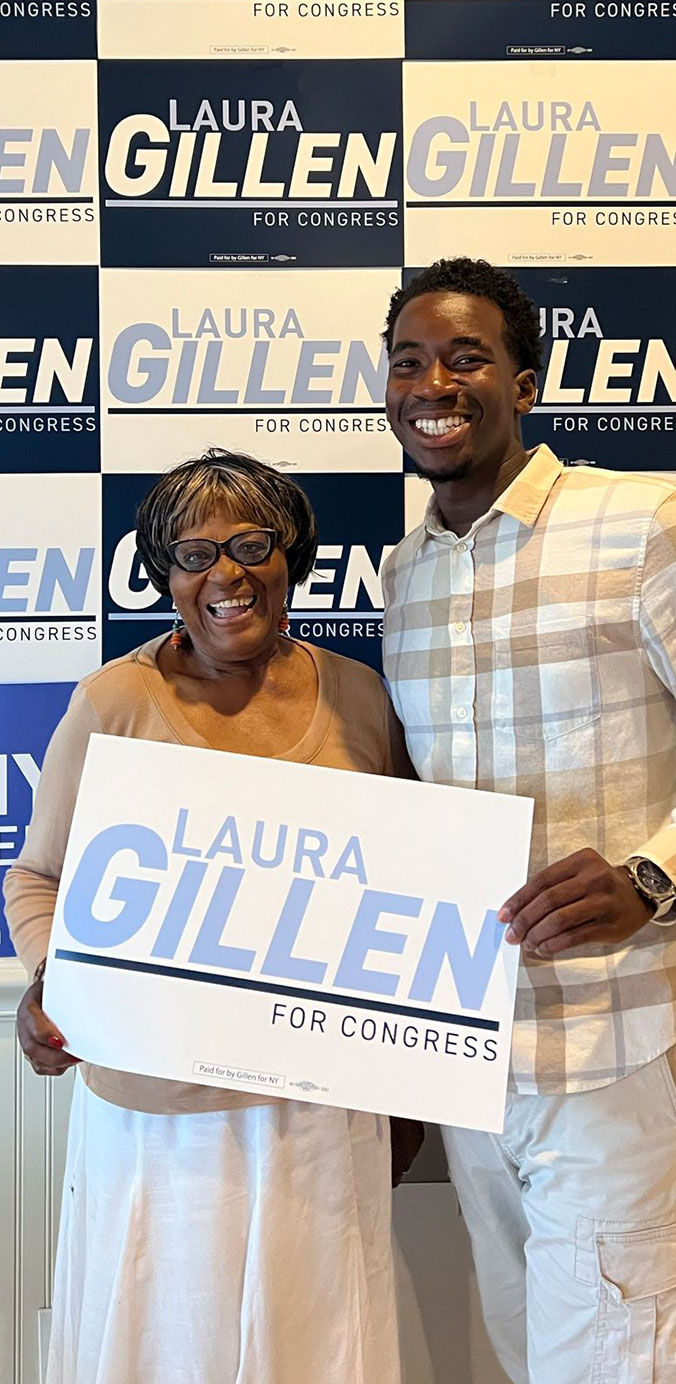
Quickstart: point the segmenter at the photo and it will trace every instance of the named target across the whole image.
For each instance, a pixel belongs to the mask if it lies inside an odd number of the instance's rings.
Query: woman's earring
[[[170,640],[170,645],[173,649],[178,650],[182,648],[183,644],[183,631],[184,625],[175,606],[172,607],[175,612],[175,618],[172,627],[172,632]]]
[[[287,601],[285,600],[283,604],[278,623],[278,630],[280,634],[290,638],[289,631],[290,625]]]

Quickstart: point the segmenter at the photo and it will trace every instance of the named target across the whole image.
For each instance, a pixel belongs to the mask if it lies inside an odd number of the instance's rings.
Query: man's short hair
[[[486,299],[501,309],[505,324],[505,343],[519,370],[532,369],[537,372],[542,368],[542,352],[539,317],[535,304],[521,289],[512,276],[482,260],[472,260],[466,256],[452,259],[440,259],[414,277],[407,286],[396,291],[391,298],[383,336],[389,356],[392,349],[395,323],[404,306],[413,299],[424,294],[442,292],[464,294]]]

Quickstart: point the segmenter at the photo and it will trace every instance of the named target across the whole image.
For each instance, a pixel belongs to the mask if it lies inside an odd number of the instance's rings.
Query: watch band
[[[664,924],[668,916],[672,911],[676,903],[676,896],[663,902],[657,906],[653,915],[651,921]],[[676,918],[669,918],[669,924],[676,922]]]
[[[651,921],[663,924],[676,905],[676,886],[664,870],[649,858],[641,856],[631,856],[623,864],[638,895],[653,907]],[[667,880],[670,887],[663,897],[655,894],[643,883],[639,875],[637,867],[644,862],[650,865]],[[667,925],[671,925],[676,919],[669,918]]]

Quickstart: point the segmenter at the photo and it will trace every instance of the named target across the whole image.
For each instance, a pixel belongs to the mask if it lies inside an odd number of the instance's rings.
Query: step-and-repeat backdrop
[[[383,407],[386,365],[379,336],[391,291],[434,258],[459,254],[483,256],[512,270],[539,306],[547,357],[538,406],[528,423],[527,444],[544,439],[564,458],[615,468],[676,471],[676,122],[676,0],[248,0],[57,0],[0,0],[0,877],[23,843],[45,747],[79,677],[169,626],[170,608],[150,587],[134,547],[135,505],[158,472],[212,444],[249,451],[287,470],[306,488],[318,512],[321,544],[316,574],[291,597],[292,632],[378,666],[382,607],[379,574],[384,557],[422,511],[427,495],[387,428]],[[12,948],[0,918],[0,955]]]

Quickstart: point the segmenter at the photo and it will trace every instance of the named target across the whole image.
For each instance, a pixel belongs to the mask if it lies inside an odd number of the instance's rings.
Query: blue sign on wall
[[[101,61],[99,68],[102,265],[213,267],[392,265],[402,261],[401,62],[393,60],[364,61],[358,64],[320,61],[214,62]]]
[[[158,478],[156,474],[132,474],[128,475],[109,475],[102,478],[103,488],[103,662],[118,657],[162,633],[170,631],[173,617],[171,600],[159,596],[150,583],[135,547],[136,510],[141,500]]]
[[[566,461],[584,460],[606,468],[634,471],[676,471],[676,324],[664,308],[676,291],[676,268],[521,270],[515,276],[539,307],[546,364],[541,376],[538,404],[523,428],[527,446],[543,440]]]
[[[671,2],[650,3],[646,0],[406,0],[406,55],[410,59],[510,60],[550,59],[580,61],[592,59],[667,59],[676,57],[676,6]]]
[[[0,59],[76,59],[96,56],[96,0],[21,0],[0,0]]]
[[[99,466],[98,278],[95,266],[4,266],[0,268],[0,301],[2,305],[2,338],[0,342],[0,472],[58,472],[97,471]]]
[[[47,745],[56,726],[66,710],[74,684],[52,683],[23,685],[0,685],[0,886],[9,867],[16,859],[24,843],[27,827],[32,813],[34,796]],[[0,956],[10,956],[14,954],[3,912],[0,894]]]
[[[664,308],[676,294],[676,268],[571,268],[509,270],[539,308],[545,364],[540,377],[538,404],[524,422],[524,441],[530,447],[544,441],[563,459],[573,464],[582,461],[611,469],[635,471],[676,471],[676,325]],[[406,284],[419,270],[404,270]]]
[[[290,598],[291,635],[381,668],[382,604],[379,575],[383,560],[402,536],[404,527],[402,477],[397,473],[374,475],[308,473],[293,476],[309,496],[316,512],[321,543],[315,570],[305,588],[296,588]],[[171,628],[171,602],[154,592],[135,551],[134,530],[136,505],[158,477],[148,475],[104,476],[104,660],[114,658]]]
[[[316,513],[320,543],[315,571],[304,589],[296,588],[290,598],[291,635],[381,669],[382,603],[379,574],[384,560],[404,534],[404,497],[401,474],[370,475],[306,473],[295,478],[309,496]]]

